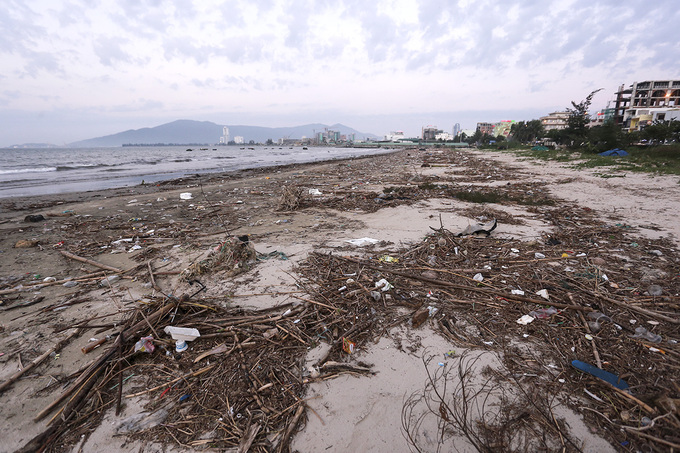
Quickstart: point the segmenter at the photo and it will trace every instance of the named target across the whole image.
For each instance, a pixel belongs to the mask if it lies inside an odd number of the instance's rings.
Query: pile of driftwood
[[[643,241],[632,236],[630,226],[599,223],[588,208],[565,206],[542,211],[555,227],[555,233],[538,242],[526,243],[489,237],[461,236],[440,226],[420,244],[398,253],[375,252],[364,258],[314,254],[301,269],[326,303],[345,308],[357,319],[354,330],[346,334],[359,349],[392,326],[405,320],[413,327],[429,321],[456,346],[497,351],[509,376],[520,376],[516,385],[527,385],[544,396],[556,395],[579,410],[585,418],[614,444],[659,449],[680,445],[680,385],[675,377],[680,366],[680,304],[677,296],[680,291],[680,254],[668,240]],[[583,368],[610,372],[616,385],[583,372]],[[398,306],[409,308],[408,316],[394,309]],[[333,324],[348,329],[339,318]]]

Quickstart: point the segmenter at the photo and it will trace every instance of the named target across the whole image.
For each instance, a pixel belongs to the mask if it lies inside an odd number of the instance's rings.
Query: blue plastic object
[[[610,384],[619,389],[624,390],[628,390],[629,386],[625,381],[614,374],[600,369],[593,365],[577,360],[572,361],[572,365],[577,369],[600,379]]]

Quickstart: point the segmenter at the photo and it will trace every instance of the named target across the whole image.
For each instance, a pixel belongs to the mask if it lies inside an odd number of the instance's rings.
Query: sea
[[[197,174],[234,171],[243,169],[322,161],[380,154],[392,151],[384,148],[362,148],[279,146],[205,146],[132,146],[109,148],[80,148],[0,149],[0,198],[45,195],[116,188],[179,178]]]

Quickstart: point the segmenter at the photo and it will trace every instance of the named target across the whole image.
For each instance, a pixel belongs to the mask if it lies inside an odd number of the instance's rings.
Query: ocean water
[[[252,147],[226,146],[211,147],[185,146],[142,146],[138,147],[94,148],[14,149],[0,149],[0,198],[86,191],[138,185],[142,182],[151,183],[201,173],[223,172],[251,168],[311,162],[384,153],[390,151],[383,148],[349,148],[319,147],[257,146]]]

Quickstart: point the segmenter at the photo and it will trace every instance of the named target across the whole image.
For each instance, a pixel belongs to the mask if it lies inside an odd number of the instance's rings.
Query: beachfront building
[[[234,143],[237,144],[244,144],[245,141],[243,136],[235,136],[234,139]]]
[[[658,121],[672,121],[670,120],[680,121],[680,108],[647,108],[643,109],[635,108],[628,108],[624,115],[624,129],[631,131],[638,131],[642,129],[646,126]]]
[[[435,135],[435,140],[440,141],[452,141],[454,137],[450,134],[447,132],[441,131]]]
[[[566,129],[568,124],[569,112],[565,111],[559,112],[553,112],[546,116],[541,117],[540,120],[545,130],[545,131]]]
[[[591,118],[590,122],[586,127],[602,126],[606,122],[614,120],[615,114],[615,109],[607,107],[608,108],[602,109]]]
[[[633,109],[637,111],[641,109],[676,108],[680,107],[680,80],[656,80],[652,81],[635,82],[627,88],[622,84],[616,94],[615,113],[615,120],[617,124],[621,125],[625,128],[630,128],[630,123],[625,122],[632,117],[627,111]]]

